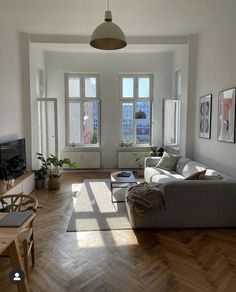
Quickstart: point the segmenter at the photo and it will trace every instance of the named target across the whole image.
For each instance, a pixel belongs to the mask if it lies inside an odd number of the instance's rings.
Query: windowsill
[[[70,146],[68,145],[66,146],[61,150],[64,151],[74,152],[83,150],[84,151],[92,151],[96,150],[99,151],[101,150],[101,146],[99,145],[84,145]]]
[[[118,146],[118,151],[123,152],[128,152],[136,150],[141,151],[141,150],[144,151],[150,151],[151,146],[149,145],[135,145],[131,146]]]
[[[169,147],[176,150],[179,150],[180,146],[179,148],[179,144],[171,144],[163,146],[167,148]]]

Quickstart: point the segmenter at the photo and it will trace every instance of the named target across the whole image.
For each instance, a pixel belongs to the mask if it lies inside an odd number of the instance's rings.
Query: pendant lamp
[[[109,0],[108,1],[108,7],[106,12],[105,13],[105,21],[96,28],[93,33],[91,37],[90,45],[95,48],[103,50],[115,50],[119,49],[124,48],[127,44],[125,36],[123,32],[119,26],[112,22],[112,14],[110,10],[109,9]]]
[[[135,119],[146,119],[146,113],[144,111],[138,110],[140,111],[135,112]]]

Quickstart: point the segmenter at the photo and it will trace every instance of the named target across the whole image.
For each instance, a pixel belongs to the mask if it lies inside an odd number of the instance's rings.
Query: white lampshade
[[[94,31],[91,37],[90,45],[95,48],[105,50],[113,50],[120,49],[126,46],[127,44],[125,36],[123,32],[119,26],[112,22],[112,18],[111,11],[107,10],[105,13],[105,22],[104,22],[97,27]]]

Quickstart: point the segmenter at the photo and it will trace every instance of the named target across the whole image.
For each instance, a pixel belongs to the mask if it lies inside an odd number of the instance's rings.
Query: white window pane
[[[96,78],[94,77],[86,77],[85,80],[85,97],[90,98],[88,97],[92,97],[95,98],[96,96]]]
[[[80,97],[80,77],[76,76],[70,76],[69,79],[69,85],[68,83],[69,89],[69,98],[73,98]]]
[[[122,103],[122,142],[127,143],[131,143],[134,141],[133,136],[133,103]]]
[[[98,131],[99,107],[99,103],[96,101],[90,101],[88,102],[84,102],[84,126],[83,124],[84,132],[84,139],[83,143],[86,144],[98,144]]]
[[[69,103],[69,143],[72,144],[79,144],[80,142],[80,103]]]
[[[134,95],[134,78],[122,78],[122,97],[125,98],[132,98]]]
[[[139,111],[144,112],[146,117],[142,119],[135,119],[136,127],[136,144],[150,144],[151,122],[150,124],[151,111],[150,102],[145,102],[137,102],[136,107],[136,111],[137,113]]]
[[[150,78],[146,77],[140,77],[142,78],[138,78],[138,97],[146,98],[150,97]]]

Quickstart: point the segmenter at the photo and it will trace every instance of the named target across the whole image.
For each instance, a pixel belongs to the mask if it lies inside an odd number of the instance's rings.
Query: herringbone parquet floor
[[[82,182],[84,178],[97,178],[108,177],[108,174],[94,174],[90,173],[84,174],[70,173],[64,175],[64,184],[59,192],[35,191],[33,195],[39,199],[40,207],[35,224],[36,250],[36,266],[30,273],[30,287],[33,292],[64,292],[93,291],[130,292],[134,291],[181,292],[236,292],[236,229],[188,230],[137,231],[127,230],[114,230],[116,231],[67,233],[65,232],[71,213],[73,204],[71,186]],[[8,282],[8,275],[10,268],[8,259],[1,259],[0,268],[0,292],[7,292],[16,291],[15,287]]]

